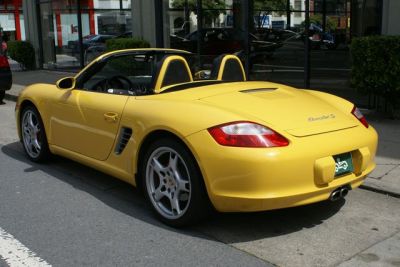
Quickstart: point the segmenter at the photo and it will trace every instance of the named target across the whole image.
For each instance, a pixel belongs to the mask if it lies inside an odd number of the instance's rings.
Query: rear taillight
[[[366,119],[359,109],[355,106],[354,106],[351,112],[367,129],[369,126],[369,125]]]
[[[7,57],[3,56],[0,55],[0,67],[5,68],[9,68],[9,65]]]
[[[262,125],[250,122],[232,122],[230,123],[216,126],[208,129],[209,132],[218,144],[225,146],[242,147],[281,147],[286,146],[290,143],[286,138],[274,131]]]

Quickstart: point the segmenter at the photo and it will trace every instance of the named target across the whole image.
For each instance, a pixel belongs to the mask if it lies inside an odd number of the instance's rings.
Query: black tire
[[[21,140],[26,154],[31,161],[38,162],[43,162],[47,160],[51,154],[49,150],[47,139],[44,126],[39,111],[33,106],[27,106],[22,110],[20,118],[20,122]]]
[[[3,101],[5,97],[5,90],[0,89],[0,104],[4,102]]]
[[[141,173],[143,189],[147,199],[158,218],[166,224],[175,227],[180,227],[192,224],[198,222],[206,216],[210,210],[210,206],[200,171],[194,158],[185,145],[171,138],[163,138],[152,143],[145,153],[143,162],[144,164]],[[154,166],[154,159],[164,167],[157,172]],[[180,214],[173,206],[175,196],[179,210],[182,209]],[[158,200],[156,200],[158,193],[164,195]],[[173,169],[172,165],[176,165],[174,172]],[[186,192],[187,188],[189,188],[189,192]],[[159,190],[156,189],[157,183]],[[174,153],[176,157],[173,158]],[[168,205],[170,209],[168,212]]]

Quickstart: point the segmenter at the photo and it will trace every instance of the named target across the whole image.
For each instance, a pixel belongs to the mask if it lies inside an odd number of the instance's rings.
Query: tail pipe
[[[351,189],[352,188],[348,185],[344,186],[343,186],[336,189],[332,192],[329,198],[332,201],[336,201],[340,199],[345,197]]]

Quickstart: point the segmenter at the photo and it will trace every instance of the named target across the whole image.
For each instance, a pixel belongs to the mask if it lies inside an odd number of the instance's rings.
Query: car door
[[[52,135],[51,139],[53,144],[62,148],[99,160],[106,160],[114,145],[118,131],[121,117],[126,103],[129,97],[127,82],[122,79],[124,72],[129,70],[123,64],[124,59],[119,57],[118,61],[112,58],[98,66],[90,67],[87,73],[83,73],[77,80],[76,88],[68,90],[60,90],[60,94],[56,102],[52,107],[51,128]],[[125,89],[127,94],[122,93]],[[118,90],[118,94],[114,93]]]

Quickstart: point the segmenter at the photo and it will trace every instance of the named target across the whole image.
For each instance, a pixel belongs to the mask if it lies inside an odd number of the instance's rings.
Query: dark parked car
[[[214,56],[227,53],[235,53],[240,56],[244,50],[243,41],[244,32],[230,28],[206,28],[201,31],[202,46],[201,49],[201,55],[212,55]],[[276,48],[280,47],[280,44],[275,42],[263,41],[253,34],[249,34],[250,46],[250,57],[253,58],[261,59],[266,56],[271,56]],[[197,44],[199,36],[199,31],[195,31],[183,38],[179,38],[176,36],[171,36],[171,48],[186,50],[196,53],[197,51]]]
[[[323,31],[322,27],[319,25],[312,23],[311,22],[309,29],[309,36],[310,44],[312,49],[320,49],[321,47],[325,47],[332,50],[337,48],[337,42],[335,37],[333,33]],[[304,39],[304,35],[303,33],[303,37]]]
[[[100,34],[98,35],[90,35],[83,37],[83,50],[85,51],[89,48],[93,46],[105,45],[106,40],[110,39],[115,38],[115,35],[106,35]],[[79,42],[78,40],[68,41],[68,48],[71,49],[73,53],[78,53],[79,51]]]
[[[84,51],[84,58],[85,64],[89,63],[98,56],[106,51],[106,43],[104,42],[102,43],[94,43],[86,49]],[[119,38],[132,38],[132,31],[128,31],[116,36],[114,36],[108,39]]]
[[[2,102],[5,96],[5,91],[11,89],[12,83],[12,73],[10,69],[9,63],[7,57],[4,55],[0,54],[0,103]]]

